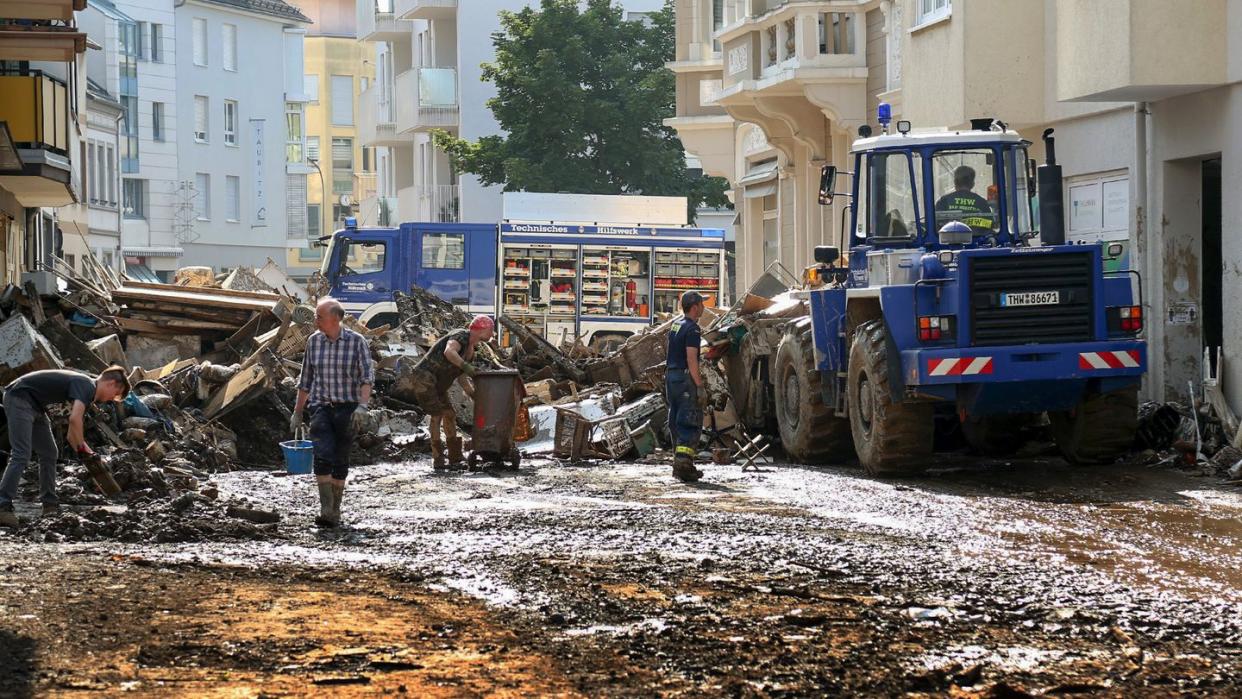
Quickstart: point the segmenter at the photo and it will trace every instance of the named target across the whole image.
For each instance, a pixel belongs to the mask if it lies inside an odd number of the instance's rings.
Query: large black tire
[[[1031,420],[1031,416],[1027,414],[1003,414],[1005,415],[969,416],[961,424],[963,434],[971,449],[978,454],[987,457],[1005,457],[1014,455],[1025,443],[1024,428]]]
[[[887,334],[882,320],[872,320],[861,325],[856,332],[850,350],[847,380],[849,419],[855,448],[862,466],[869,475],[884,477],[916,474],[923,471],[934,448],[934,409],[932,404],[909,401],[894,402],[890,390]]]
[[[776,413],[782,445],[787,456],[795,462],[806,463],[846,462],[853,454],[848,420],[835,415],[833,407],[824,403],[821,388],[821,377],[816,368],[811,326],[808,322],[794,323],[786,332],[778,347],[772,377],[775,390]]]
[[[1075,465],[1106,464],[1114,461],[1132,448],[1138,423],[1138,403],[1137,386],[1110,393],[1091,396],[1082,402],[1076,409],[1049,413],[1053,438],[1066,460]]]

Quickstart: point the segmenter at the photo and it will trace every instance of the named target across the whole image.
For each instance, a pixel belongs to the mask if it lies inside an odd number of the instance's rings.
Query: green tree
[[[588,0],[584,7],[574,0],[542,0],[541,7],[501,12],[502,30],[493,34],[496,61],[483,65],[483,77],[497,86],[497,96],[487,103],[505,133],[470,142],[443,131],[435,132],[435,144],[448,154],[456,170],[477,175],[486,184],[502,184],[507,191],[520,191],[687,196],[691,219],[698,205],[728,206],[725,180],[687,171],[681,141],[662,120],[675,114],[675,77],[663,64],[674,57],[674,13],[670,1],[647,22],[624,20],[622,9],[605,0]]]

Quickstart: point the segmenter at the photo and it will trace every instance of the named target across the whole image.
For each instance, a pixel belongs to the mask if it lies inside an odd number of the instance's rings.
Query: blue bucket
[[[279,443],[284,455],[287,474],[308,474],[312,473],[313,455],[313,442],[309,440],[296,439]]]

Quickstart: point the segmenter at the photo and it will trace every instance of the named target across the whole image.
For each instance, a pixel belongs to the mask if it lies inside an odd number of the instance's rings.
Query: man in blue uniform
[[[666,391],[669,408],[668,428],[675,444],[673,475],[684,482],[696,482],[703,474],[694,465],[703,422],[703,413],[707,397],[699,367],[699,353],[701,338],[698,320],[704,312],[703,298],[697,291],[687,291],[680,297],[684,317],[676,323],[669,339],[666,369]]]

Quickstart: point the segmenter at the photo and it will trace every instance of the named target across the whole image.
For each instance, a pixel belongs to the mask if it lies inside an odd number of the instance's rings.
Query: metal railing
[[[460,202],[460,185],[423,185],[418,187],[420,203],[428,212],[427,220],[437,222],[457,222],[461,221]]]

